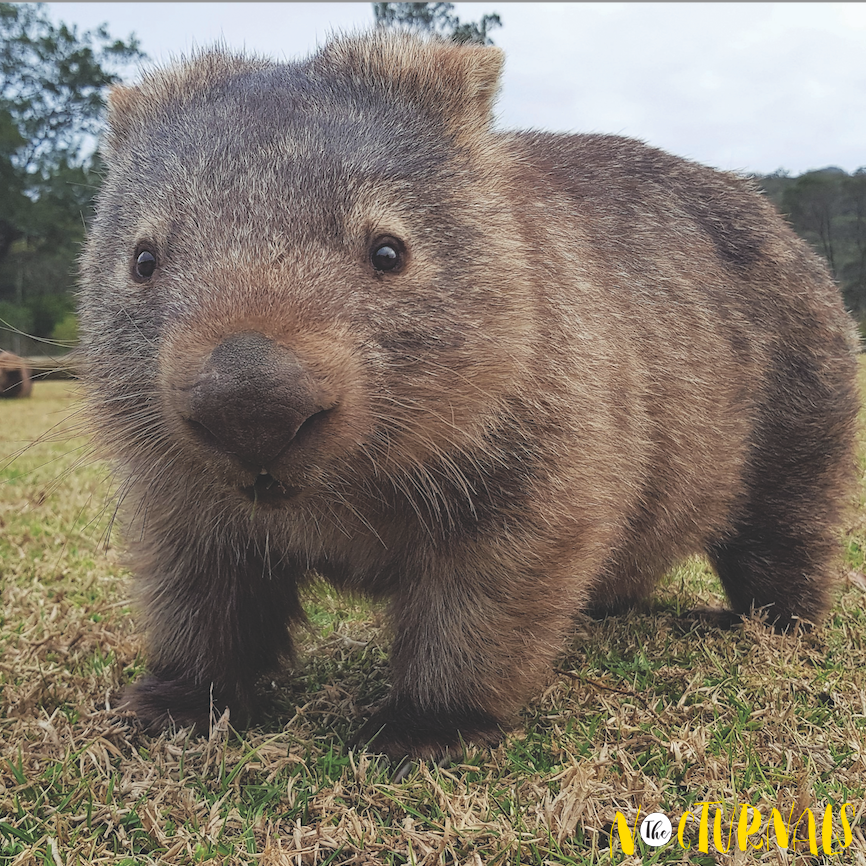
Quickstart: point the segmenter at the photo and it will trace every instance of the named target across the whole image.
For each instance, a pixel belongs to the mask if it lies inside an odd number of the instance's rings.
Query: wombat
[[[464,741],[491,744],[544,682],[579,610],[616,610],[637,600],[680,558],[701,551],[714,564],[735,612],[761,608],[778,627],[822,617],[833,585],[840,522],[854,474],[856,336],[828,271],[748,182],[618,136],[495,131],[491,114],[503,59],[501,50],[378,32],[334,39],[306,61],[286,64],[211,51],[112,91],[104,156],[109,166],[82,262],[81,318],[90,406],[99,434],[116,462],[129,550],[146,630],[149,674],[126,693],[129,704],[147,728],[207,723],[211,711],[229,708],[235,724],[255,718],[257,677],[294,652],[290,628],[305,619],[298,591],[312,572],[347,590],[387,601],[392,635],[392,691],[358,736],[389,756],[443,757]]]

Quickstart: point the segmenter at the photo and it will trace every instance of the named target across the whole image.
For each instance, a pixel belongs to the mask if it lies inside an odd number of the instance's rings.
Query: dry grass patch
[[[144,664],[114,540],[105,545],[112,505],[104,466],[87,456],[87,443],[64,421],[77,404],[67,382],[36,383],[33,398],[0,406],[0,864],[259,863],[268,866],[303,864],[582,864],[643,863],[866,863],[866,609],[862,572],[866,538],[866,506],[858,510],[848,533],[848,580],[827,623],[815,632],[777,636],[755,619],[727,632],[681,614],[690,607],[722,603],[721,588],[703,561],[693,560],[669,576],[649,610],[601,622],[580,620],[573,644],[543,694],[523,713],[522,726],[494,751],[468,749],[462,761],[443,771],[420,765],[402,784],[391,784],[389,769],[365,754],[346,752],[345,741],[387,686],[386,643],[376,610],[316,586],[308,603],[313,627],[306,636],[300,667],[263,686],[272,694],[273,709],[265,726],[239,734],[217,719],[209,737],[192,738],[184,731],[156,738],[143,735],[131,719],[110,709],[110,694],[140,673]],[[763,811],[813,808],[819,830],[825,805],[834,808],[834,850],[842,839],[838,807],[854,803],[852,844],[840,856],[810,855],[802,842],[795,857],[772,847],[741,854],[700,853],[696,825],[687,825],[688,852],[675,842],[655,850],[641,845],[631,859],[607,848],[616,812],[663,811],[673,819],[707,799],[724,805],[724,837],[743,802]],[[4,458],[37,441],[13,461]]]

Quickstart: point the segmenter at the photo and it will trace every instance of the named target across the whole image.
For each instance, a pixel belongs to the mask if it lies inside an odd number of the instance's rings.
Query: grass
[[[0,402],[0,864],[264,864],[450,864],[825,863],[866,865],[866,599],[862,574],[866,544],[866,508],[863,503],[846,529],[846,580],[826,625],[809,634],[776,635],[757,619],[727,632],[682,615],[687,608],[722,604],[721,588],[704,561],[695,558],[668,576],[649,609],[601,622],[584,619],[542,694],[522,713],[521,726],[494,750],[467,749],[462,760],[444,771],[421,765],[402,783],[392,784],[389,769],[367,754],[346,752],[345,742],[387,686],[387,648],[378,611],[317,586],[308,601],[313,628],[305,635],[300,665],[272,682],[275,711],[264,726],[240,733],[219,722],[207,737],[192,738],[184,731],[155,738],[142,735],[131,718],[110,708],[111,693],[141,673],[144,665],[115,536],[109,532],[111,509],[106,467],[92,458],[74,423],[76,399],[67,382],[37,383],[31,400]],[[732,854],[717,853],[710,820],[708,852],[699,851],[698,821],[686,818],[685,851],[676,841],[654,850],[638,840],[632,856],[609,844],[617,810],[632,824],[636,815],[662,810],[675,824],[687,810],[700,818],[705,800],[721,803],[723,843],[733,823]],[[766,846],[742,853],[735,842],[741,803],[759,808],[766,823],[774,806],[785,818],[811,807],[816,820],[817,856],[801,840],[794,852]],[[852,843],[840,855],[823,854],[821,832],[824,807],[831,806],[833,851],[844,841],[839,809],[847,801]]]

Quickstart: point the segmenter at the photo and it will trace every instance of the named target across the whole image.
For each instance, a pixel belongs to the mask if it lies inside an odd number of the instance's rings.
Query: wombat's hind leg
[[[853,378],[840,369],[837,383],[821,368],[790,362],[777,373],[781,396],[788,404],[785,412],[756,432],[746,496],[741,505],[732,530],[708,550],[735,612],[748,613],[752,609],[765,609],[769,621],[782,630],[797,620],[818,623],[830,603],[840,545],[839,528],[854,478],[853,442],[858,405]]]
[[[803,532],[798,535],[789,531],[787,527],[769,527],[766,519],[751,525],[742,525],[737,535],[717,545],[710,551],[710,555],[735,612],[747,614],[751,611],[765,610],[768,621],[783,630],[798,620],[814,623],[819,621],[829,605],[833,576],[833,563],[839,542],[829,533]]]

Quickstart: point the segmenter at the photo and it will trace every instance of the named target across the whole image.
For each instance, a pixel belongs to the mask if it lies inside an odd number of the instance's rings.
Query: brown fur
[[[29,367],[23,359],[9,352],[0,350],[0,398],[29,397],[32,392],[32,380]]]
[[[211,698],[238,718],[255,713],[255,678],[293,652],[289,626],[304,619],[298,589],[312,569],[340,587],[388,600],[393,634],[391,696],[360,735],[391,755],[440,756],[464,739],[490,743],[543,682],[578,609],[615,609],[645,596],[662,573],[687,553],[709,554],[738,613],[762,606],[777,625],[820,618],[830,601],[840,513],[850,493],[856,408],[854,331],[825,268],[748,183],[617,136],[493,132],[489,120],[503,55],[495,48],[455,46],[380,33],[334,41],[305,63],[284,65],[209,52],[113,95],[106,157],[110,167],[83,262],[81,312],[93,415],[122,481],[127,537],[148,639],[150,674],[128,697],[147,726],[207,722]],[[370,259],[385,240],[403,256],[400,268],[385,272]],[[157,260],[153,274],[134,273],[141,250]]]

